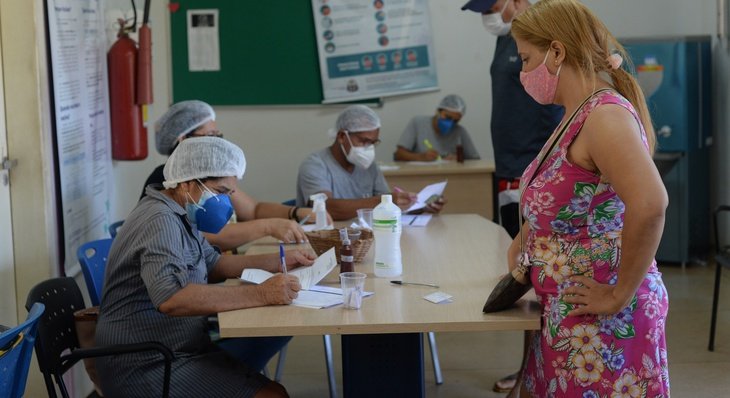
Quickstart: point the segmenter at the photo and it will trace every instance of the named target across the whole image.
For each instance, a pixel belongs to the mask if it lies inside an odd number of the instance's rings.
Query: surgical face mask
[[[483,24],[486,30],[490,33],[496,36],[501,36],[505,35],[509,33],[511,29],[511,22],[504,22],[503,18],[503,14],[505,10],[507,5],[510,0],[506,0],[504,5],[502,9],[499,13],[482,14],[482,18]]]
[[[213,194],[205,185],[198,181],[204,188],[200,200],[196,203],[186,203],[186,210],[189,221],[197,226],[198,230],[205,232],[216,234],[223,228],[233,214],[233,209],[228,194]],[[188,198],[192,199],[188,192]]]
[[[344,132],[350,144],[350,153],[345,152],[344,147],[340,144],[342,151],[346,154],[346,158],[350,163],[360,167],[364,169],[368,169],[373,162],[375,158],[375,145],[369,145],[362,147],[357,147],[353,145],[351,140],[349,137],[349,132]]]
[[[455,123],[455,121],[454,120],[449,118],[439,117],[437,120],[437,126],[439,131],[441,135],[448,135],[451,131]]]
[[[559,66],[555,75],[551,74],[547,68],[546,63],[549,52],[549,50],[542,64],[537,67],[533,70],[529,72],[520,72],[520,80],[527,93],[538,103],[542,105],[553,104],[557,89],[560,69],[562,65]]]

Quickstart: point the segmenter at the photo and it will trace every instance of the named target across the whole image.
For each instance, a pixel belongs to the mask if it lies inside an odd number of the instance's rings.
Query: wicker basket
[[[306,232],[310,244],[317,255],[321,255],[331,248],[335,246],[335,255],[339,264],[340,260],[340,249],[342,245],[339,235],[339,230],[335,229],[331,230],[323,230],[310,232]],[[368,252],[373,243],[373,234],[371,230],[367,229],[358,229],[361,233],[360,238],[356,241],[352,243],[354,262],[357,263],[361,262]]]

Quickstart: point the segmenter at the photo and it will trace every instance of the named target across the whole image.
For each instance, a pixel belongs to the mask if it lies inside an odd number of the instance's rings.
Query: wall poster
[[[427,0],[312,0],[313,12],[318,49],[320,70],[325,103],[339,102],[434,90],[439,89],[431,33],[430,13]]]
[[[110,221],[110,203],[112,191],[112,162],[111,158],[106,36],[104,23],[103,0],[47,0],[48,30],[51,60],[54,118],[58,165],[57,177],[60,181],[60,190],[66,271],[77,263],[76,250],[82,243],[109,236],[107,229]]]

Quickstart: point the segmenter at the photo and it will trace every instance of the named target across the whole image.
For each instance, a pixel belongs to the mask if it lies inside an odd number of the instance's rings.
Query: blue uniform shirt
[[[491,129],[497,177],[509,179],[519,178],[527,166],[536,156],[565,113],[562,106],[555,105],[543,106],[534,101],[525,91],[519,79],[519,73],[523,65],[518,55],[516,44],[511,35],[498,36],[494,58],[490,71],[492,79],[492,110]]]

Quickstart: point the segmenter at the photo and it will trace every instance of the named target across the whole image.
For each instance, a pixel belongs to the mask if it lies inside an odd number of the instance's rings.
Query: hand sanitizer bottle
[[[316,217],[316,222],[314,230],[321,230],[327,228],[327,215],[326,206],[325,202],[327,198],[327,195],[323,193],[318,193],[310,196],[310,199],[313,203],[313,211]]]
[[[392,202],[392,195],[382,195],[380,204],[373,209],[373,230],[375,242],[375,262],[374,269],[376,277],[394,277],[402,274],[402,264],[400,244],[401,228],[401,209]]]

